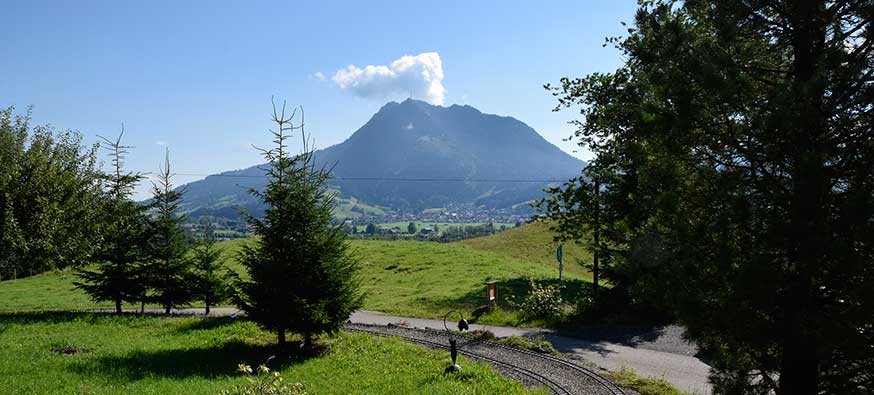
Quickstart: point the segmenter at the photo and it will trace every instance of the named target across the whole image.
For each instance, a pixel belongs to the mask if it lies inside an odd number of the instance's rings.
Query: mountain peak
[[[364,203],[397,209],[418,210],[455,204],[470,204],[494,207],[509,207],[541,197],[548,180],[561,180],[577,176],[585,164],[551,144],[525,123],[510,117],[484,114],[470,105],[439,106],[410,98],[399,103],[394,101],[387,103],[366,123],[342,143],[316,152],[316,162],[332,166],[335,179],[331,184],[345,197],[357,198]],[[212,177],[188,185],[186,197],[188,210],[209,206],[208,212],[223,209],[237,211],[235,207],[223,207],[224,202],[235,202],[241,206],[255,203],[238,184],[240,180]],[[260,188],[264,182],[247,177],[251,187]],[[240,171],[255,174],[261,170],[253,168]],[[432,182],[410,181],[426,179],[437,180]],[[521,180],[545,180],[535,182]]]

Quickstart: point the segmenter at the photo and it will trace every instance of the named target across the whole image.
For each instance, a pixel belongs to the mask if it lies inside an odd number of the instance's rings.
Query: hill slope
[[[536,222],[489,236],[464,240],[454,243],[466,246],[473,249],[492,253],[509,258],[517,259],[537,267],[552,267],[556,274],[559,267],[556,258],[556,249],[560,243],[553,241],[554,233],[549,229],[550,223]],[[563,243],[563,259],[564,273],[585,278],[591,280],[591,273],[579,264],[581,262],[591,263],[592,255],[582,246],[572,243]]]
[[[316,152],[317,163],[334,166],[332,186],[339,189],[343,196],[356,198],[368,204],[398,209],[417,210],[454,204],[471,204],[492,207],[509,207],[541,196],[546,182],[505,182],[501,180],[563,180],[577,175],[585,163],[567,154],[548,142],[529,126],[513,118],[484,114],[470,106],[441,107],[410,99],[400,103],[391,102],[382,107],[371,119],[344,142]],[[186,185],[184,206],[192,216],[204,215],[235,216],[240,207],[253,212],[260,207],[257,201],[245,192],[248,187],[261,188],[265,184],[264,171],[256,167],[228,172]],[[434,179],[472,180],[476,181],[438,181]]]
[[[520,301],[527,291],[529,278],[555,281],[557,274],[554,261],[515,258],[511,255],[489,251],[487,246],[498,238],[486,237],[474,246],[458,243],[435,243],[431,242],[352,240],[351,244],[361,262],[362,289],[366,294],[363,308],[398,315],[428,318],[440,318],[450,309],[461,309],[468,315],[484,303],[485,281],[499,280],[498,306],[507,307],[508,296]],[[70,270],[46,273],[22,279],[0,282],[0,299],[6,302],[0,305],[0,313],[22,311],[54,311],[103,308],[111,308],[111,303],[94,303],[80,290],[72,286],[76,278]],[[218,243],[224,263],[231,269],[246,275],[235,259],[242,245],[254,239],[242,239]],[[587,274],[578,270],[566,272],[565,279],[566,290],[564,299],[573,302],[587,284]],[[479,318],[481,323],[508,325],[536,325],[540,322],[524,322],[519,314],[497,312]],[[517,231],[515,238],[534,233]],[[140,305],[126,305],[126,309],[137,309]]]

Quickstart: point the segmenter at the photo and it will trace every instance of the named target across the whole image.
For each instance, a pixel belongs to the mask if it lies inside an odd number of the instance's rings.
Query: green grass
[[[500,309],[484,312],[486,286],[485,281],[498,280],[498,306],[506,306],[508,297],[512,296],[518,300],[527,292],[528,278],[549,279],[555,280],[557,276],[555,269],[546,265],[534,264],[456,243],[435,243],[408,241],[361,241],[352,243],[362,260],[362,280],[366,292],[365,309],[381,311],[395,315],[434,318],[442,317],[448,310],[457,309],[464,311],[477,322],[497,325],[534,326],[543,322],[525,321],[518,313]],[[567,298],[572,298],[586,284],[580,276],[570,273],[565,280]]]
[[[661,379],[638,376],[633,370],[624,368],[617,372],[611,372],[608,375],[617,385],[635,390],[641,395],[693,395],[679,390],[665,380]]]
[[[236,367],[241,361],[256,366],[276,354],[275,337],[247,321],[222,319],[139,317],[68,313],[25,313],[21,314],[0,314],[0,386],[3,394],[15,395],[66,394],[218,394],[220,390],[246,382],[236,371]],[[427,349],[396,339],[378,338],[363,334],[342,334],[336,338],[320,340],[329,347],[322,356],[310,358],[279,357],[270,361],[270,368],[281,371],[285,381],[303,383],[311,394],[344,394],[353,393],[386,394],[424,393],[435,394],[509,394],[546,393],[542,390],[528,392],[519,384],[501,376],[487,365],[461,358],[462,372],[456,375],[444,375],[442,371],[449,361],[448,353]]]
[[[491,236],[463,240],[456,243],[478,250],[486,251],[526,262],[538,266],[551,266],[557,273],[558,263],[556,259],[556,249],[559,243],[553,241],[554,233],[548,229],[551,224],[538,222],[511,229]],[[584,246],[573,243],[563,243],[563,272],[591,280],[591,273],[578,262],[592,262],[592,255],[586,250]]]
[[[454,243],[440,243],[405,241],[353,240],[352,246],[362,263],[361,280],[366,295],[364,308],[396,315],[429,318],[441,318],[450,309],[460,310],[477,322],[498,325],[527,326],[544,326],[547,322],[525,319],[517,312],[507,308],[511,297],[519,302],[527,292],[529,277],[554,282],[557,277],[557,266],[554,260],[547,259],[555,253],[547,243],[550,237],[539,224],[526,226],[491,236]],[[73,287],[74,275],[69,271],[60,271],[17,280],[0,282],[0,312],[7,311],[80,310],[111,307],[109,303],[96,304],[91,302],[85,294]],[[572,303],[588,285],[589,273],[579,266],[566,264],[563,299]],[[234,260],[240,247],[252,239],[241,239],[219,243],[227,265],[238,272],[243,270]],[[488,310],[482,308],[485,304],[485,281],[498,280],[498,309]],[[568,247],[568,254],[575,254],[577,250]],[[534,238],[533,243],[525,237]]]
[[[354,219],[362,217],[362,213],[373,216],[381,216],[386,215],[386,211],[382,208],[375,206],[368,205],[354,198],[346,198],[338,197],[333,212],[333,217],[339,219]],[[357,207],[360,211],[352,211],[353,207]]]

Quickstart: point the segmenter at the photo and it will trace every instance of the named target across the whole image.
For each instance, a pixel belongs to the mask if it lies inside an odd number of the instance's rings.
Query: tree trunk
[[[206,302],[205,307],[205,315],[209,315],[210,313],[210,306],[208,302]]]
[[[308,332],[304,334],[304,338],[303,342],[302,347],[304,351],[310,351],[312,348],[312,334]]]
[[[168,315],[171,313],[171,306],[167,305],[166,307],[165,305],[165,314]]]
[[[278,331],[278,345],[280,349],[280,351],[284,350],[286,343],[285,329],[283,328],[279,328]]]
[[[599,196],[600,192],[600,185],[599,178],[594,178],[594,184],[595,204],[596,204],[594,216],[594,227],[593,234],[595,246],[593,256],[593,292],[592,296],[593,300],[597,302],[599,275],[600,236],[600,205],[601,205]]]
[[[118,315],[122,314],[121,298],[119,297],[118,297],[114,299],[115,305],[115,311]]]
[[[828,229],[829,216],[828,207],[830,182],[825,170],[825,150],[823,145],[826,131],[826,116],[823,109],[825,90],[824,76],[819,70],[825,39],[824,5],[820,1],[796,0],[790,3],[790,15],[793,57],[792,78],[796,106],[792,115],[795,121],[787,132],[790,137],[789,156],[793,163],[789,218],[785,232],[789,262],[785,270],[786,281],[781,299],[783,338],[778,395],[816,395],[820,378],[817,332],[813,318],[820,314],[817,304],[815,274],[827,256],[830,236]]]
[[[795,333],[787,334],[783,344],[783,353],[780,373],[778,395],[813,395],[818,394],[819,370],[819,362],[816,355],[816,345],[806,341],[800,331],[796,329]]]

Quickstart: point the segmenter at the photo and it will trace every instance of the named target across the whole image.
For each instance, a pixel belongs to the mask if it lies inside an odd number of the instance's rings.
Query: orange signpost
[[[496,303],[496,298],[497,294],[496,291],[496,287],[497,281],[491,281],[486,283],[487,287],[487,302],[491,305],[492,303]]]

